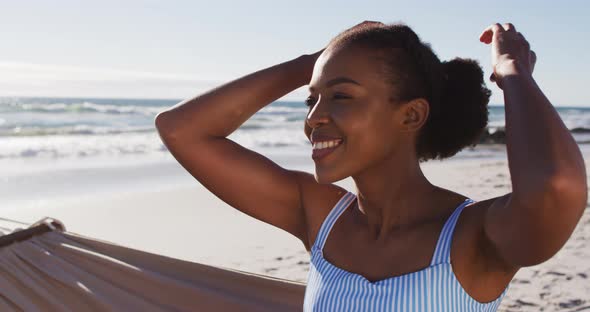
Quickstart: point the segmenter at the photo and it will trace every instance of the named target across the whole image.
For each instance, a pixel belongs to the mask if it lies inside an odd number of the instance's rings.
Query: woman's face
[[[364,170],[376,165],[389,158],[401,148],[408,148],[407,139],[409,132],[403,130],[405,110],[399,103],[392,103],[389,98],[396,92],[391,85],[385,80],[383,62],[379,52],[361,47],[349,46],[336,50],[328,48],[320,56],[315,64],[311,80],[309,84],[310,94],[306,102],[310,107],[305,123],[305,133],[312,144],[336,138],[342,139],[342,143],[334,148],[328,148],[331,152],[320,159],[314,158],[316,173],[316,180],[320,183],[330,183],[359,174]]]

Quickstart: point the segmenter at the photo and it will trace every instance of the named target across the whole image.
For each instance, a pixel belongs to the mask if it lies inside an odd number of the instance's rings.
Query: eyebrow
[[[338,77],[329,81],[324,85],[327,87],[331,87],[337,84],[345,83],[349,83],[361,86],[361,84],[354,80],[346,77]],[[310,86],[309,85],[309,90],[311,91],[315,90],[314,87]]]

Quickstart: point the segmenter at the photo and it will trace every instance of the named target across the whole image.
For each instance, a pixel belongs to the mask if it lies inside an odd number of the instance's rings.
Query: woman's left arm
[[[544,262],[558,252],[570,237],[585,209],[587,200],[586,170],[582,154],[577,144],[555,109],[540,89],[531,75],[537,58],[523,35],[517,32],[512,24],[495,24],[487,28],[479,39],[486,44],[492,43],[492,63],[494,70],[491,79],[503,90],[505,106],[507,156],[512,185],[512,193],[496,198],[487,211],[484,224],[486,237],[500,256],[506,263],[515,267],[529,266]]]

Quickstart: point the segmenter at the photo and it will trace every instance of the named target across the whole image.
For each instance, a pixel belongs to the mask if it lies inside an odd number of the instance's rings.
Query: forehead
[[[351,46],[334,49],[327,48],[318,58],[314,66],[312,77],[310,83],[311,88],[325,87],[325,83],[333,78],[342,77],[347,77],[359,82],[363,85],[377,82],[382,80],[384,65],[383,54],[364,47]]]

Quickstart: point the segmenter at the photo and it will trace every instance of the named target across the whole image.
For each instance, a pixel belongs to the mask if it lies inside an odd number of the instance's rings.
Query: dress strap
[[[353,193],[347,191],[340,199],[332,209],[322,224],[316,239],[314,245],[321,253],[326,240],[326,239],[332,227],[338,218],[342,213],[356,197]]]
[[[471,203],[476,202],[472,199],[468,198],[457,207],[451,216],[447,219],[439,236],[432,260],[430,265],[432,266],[443,262],[450,263],[450,254],[451,244],[455,226],[457,222],[459,216],[464,208]]]

